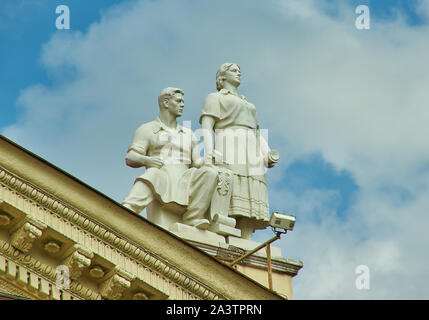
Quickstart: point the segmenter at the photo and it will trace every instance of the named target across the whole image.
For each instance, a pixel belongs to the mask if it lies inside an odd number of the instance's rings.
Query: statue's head
[[[158,98],[158,102],[161,113],[164,110],[169,112],[177,116],[181,116],[184,105],[184,98],[183,100],[184,93],[181,89],[177,88],[168,87],[163,89],[160,94]]]
[[[234,63],[225,63],[221,65],[216,74],[216,87],[218,91],[224,88],[224,80],[231,81],[237,88],[240,84],[240,76],[241,74],[239,65]]]

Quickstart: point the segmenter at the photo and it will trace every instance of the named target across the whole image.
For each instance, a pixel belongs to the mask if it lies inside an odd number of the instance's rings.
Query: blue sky
[[[88,3],[84,1],[74,0],[62,1],[54,0],[32,1],[23,1],[5,0],[0,2],[0,36],[2,47],[0,54],[0,85],[0,98],[2,102],[2,108],[7,108],[0,119],[0,128],[17,121],[17,115],[19,111],[14,108],[21,90],[35,83],[52,84],[48,75],[40,64],[41,48],[57,30],[55,26],[56,15],[55,10],[58,5],[64,4],[72,8],[73,12],[71,27],[73,31],[85,31],[90,24],[100,19],[101,10],[121,1],[105,0],[95,0]]]
[[[35,83],[52,84],[45,70],[40,65],[41,46],[48,41],[53,33],[57,32],[54,24],[57,16],[55,12],[56,6],[63,4],[69,6],[72,12],[71,23],[72,32],[78,31],[85,32],[89,25],[99,20],[103,11],[111,6],[126,1],[110,0],[95,0],[88,2],[77,0],[45,0],[41,1],[9,0],[3,0],[0,4],[0,36],[2,47],[0,54],[0,85],[0,98],[2,102],[2,108],[7,108],[7,112],[3,112],[0,121],[0,127],[4,127],[17,121],[17,115],[19,111],[15,109],[15,104],[21,90]],[[390,19],[395,16],[397,10],[403,13],[407,22],[412,25],[419,25],[423,23],[421,17],[415,13],[416,0],[354,0],[349,2],[355,6],[362,4],[370,6],[372,19]],[[327,1],[332,2],[333,8],[328,9],[334,16],[337,8],[334,1]]]
[[[57,5],[63,4],[71,7],[71,30],[62,32],[85,32],[92,23],[99,21],[103,11],[114,5],[125,1],[111,0],[95,0],[88,3],[77,0],[57,0],[29,1],[3,0],[0,5],[0,17],[2,21],[0,29],[0,37],[2,44],[2,49],[0,53],[0,85],[0,98],[2,102],[2,116],[0,120],[0,128],[13,124],[19,120],[19,111],[15,106],[21,90],[35,83],[39,83],[50,86],[55,84],[41,65],[40,58],[42,45],[48,41],[56,31],[54,23],[57,16],[55,9]],[[347,173],[338,174],[316,154],[304,160],[296,162],[287,169],[287,174],[300,180],[300,189],[323,184],[327,188],[340,190],[341,194],[339,209],[340,215],[346,207],[355,187],[352,179],[348,178]],[[403,13],[407,22],[412,25],[418,25],[422,23],[421,19],[415,12],[416,1],[392,0],[375,0],[358,1],[348,1],[355,6],[362,4],[370,6],[372,19],[390,19],[395,16],[397,10]],[[338,8],[335,1],[327,1],[333,5],[327,10],[334,16]],[[290,185],[287,179],[285,185]],[[296,186],[294,192],[299,192]]]
[[[393,217],[405,212],[415,221],[426,221],[427,164],[429,160],[425,146],[428,71],[427,52],[429,0],[315,1],[238,1],[233,4],[222,1],[159,1],[69,0],[55,1],[3,0],[0,4],[0,69],[1,133],[120,202],[128,191],[137,172],[123,165],[123,157],[132,134],[139,124],[153,119],[157,112],[155,100],[161,87],[173,85],[185,90],[185,111],[182,120],[191,120],[193,129],[198,128],[197,118],[204,97],[214,89],[213,78],[219,64],[233,60],[241,65],[243,76],[241,92],[256,105],[261,123],[269,130],[271,147],[280,151],[281,163],[267,174],[271,209],[294,213],[297,217],[296,229],[278,243],[287,257],[303,260],[305,267],[294,281],[296,298],[429,298],[418,278],[425,276],[424,271],[416,266],[415,276],[407,275],[403,281],[407,289],[390,296],[391,279],[404,275],[402,259],[410,259],[421,265],[429,260],[416,254],[427,247],[417,247],[420,225],[416,223],[413,234],[404,230],[403,239],[389,234],[389,230],[402,230]],[[371,291],[366,292],[354,289],[354,266],[367,263],[375,275]],[[363,31],[354,28],[355,6],[367,4],[371,11],[371,29]],[[55,7],[60,4],[69,5],[71,14],[71,30],[55,30]],[[263,241],[272,234],[267,230],[255,234],[254,239]],[[415,251],[406,252],[405,244],[413,246]],[[337,273],[336,277],[326,277],[326,272]]]

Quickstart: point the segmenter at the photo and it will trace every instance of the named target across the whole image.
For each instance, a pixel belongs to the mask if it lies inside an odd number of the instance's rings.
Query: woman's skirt
[[[235,174],[233,174],[231,199],[229,211],[228,215],[235,218],[244,217],[254,220],[255,229],[264,229],[268,226],[269,214],[268,194],[265,182],[260,179],[255,178],[251,176],[242,176]]]
[[[232,217],[244,217],[254,220],[255,229],[263,229],[268,226],[269,214],[268,193],[265,178],[265,167],[264,162],[269,149],[265,140],[256,130],[243,127],[234,127],[220,130],[216,130],[216,138],[215,142],[216,150],[223,155],[223,162],[217,164],[229,169],[233,174],[231,202],[228,215]]]

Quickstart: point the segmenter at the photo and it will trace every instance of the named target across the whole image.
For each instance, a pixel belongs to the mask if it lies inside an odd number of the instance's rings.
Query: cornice
[[[25,254],[14,248],[10,243],[0,240],[0,259],[4,258],[4,270],[0,269],[0,275],[4,272],[6,279],[15,280],[19,283],[28,285],[27,296],[32,297],[39,296],[46,299],[60,299],[64,291],[51,284],[56,282],[57,275],[54,269],[49,265],[42,263],[38,260],[27,254]],[[96,300],[101,300],[101,295],[77,282],[71,281],[69,290],[77,299]]]
[[[26,201],[15,201],[22,211],[28,210],[33,219],[40,219],[49,226],[54,229],[60,229],[62,222],[67,221],[82,232],[86,233],[92,238],[110,247],[111,249],[119,251],[122,255],[148,268],[166,280],[188,291],[190,295],[198,299],[226,299],[223,295],[213,290],[189,274],[172,265],[167,261],[156,254],[145,249],[119,234],[111,228],[95,220],[83,212],[62,201],[62,200],[36,186],[6,169],[0,166],[0,183],[14,191],[19,196],[24,197]],[[32,210],[31,203],[35,204],[45,210]],[[71,285],[72,289],[74,284],[76,290],[80,289],[79,285],[72,281]],[[55,272],[51,270],[45,276],[55,276]],[[45,217],[40,217],[40,211],[45,211],[42,215]],[[92,246],[86,242],[87,247]]]
[[[246,250],[231,246],[227,248],[219,247],[194,241],[188,241],[197,247],[204,251],[210,255],[219,259],[227,262],[231,262],[238,258],[246,253]],[[293,259],[285,258],[272,258],[271,262],[272,264],[272,271],[280,273],[285,273],[293,277],[297,275],[299,270],[303,267],[302,261],[298,261]],[[267,258],[263,257],[253,254],[243,260],[240,264],[254,267],[266,270],[267,268]]]

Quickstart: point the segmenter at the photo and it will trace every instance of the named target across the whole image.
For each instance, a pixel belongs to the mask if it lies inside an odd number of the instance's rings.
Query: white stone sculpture
[[[216,166],[231,174],[230,193],[227,198],[228,218],[236,218],[236,228],[241,229],[241,237],[250,240],[255,229],[263,229],[268,226],[269,214],[268,196],[265,175],[265,168],[272,168],[280,158],[277,152],[269,148],[267,143],[260,133],[255,106],[237,92],[237,88],[240,84],[240,67],[233,63],[225,63],[217,70],[216,81],[217,92],[209,94],[205,100],[200,120],[203,134],[205,151],[205,165],[214,160]],[[213,144],[213,134],[214,130],[216,134]]]
[[[126,164],[134,168],[146,167],[146,171],[136,180],[129,194],[123,202],[124,206],[137,213],[146,208],[148,219],[185,239],[222,246],[231,245],[250,250],[258,244],[250,240],[254,230],[268,227],[269,215],[268,197],[265,176],[266,169],[274,166],[279,158],[278,153],[270,149],[259,128],[255,106],[247,101],[245,97],[238,94],[237,88],[240,84],[240,69],[237,64],[226,63],[221,66],[216,75],[216,84],[218,92],[209,94],[205,100],[200,120],[204,142],[205,156],[201,159],[196,138],[190,129],[180,126],[176,119],[181,116],[184,106],[183,91],[176,88],[167,88],[162,91],[158,99],[160,111],[159,116],[156,120],[142,125],[135,133],[127,154]]]
[[[175,223],[175,228],[183,228],[182,223],[192,227],[191,230],[206,230],[210,225],[207,215],[213,193],[217,184],[217,169],[212,166],[203,166],[203,160],[200,156],[198,142],[190,129],[180,126],[177,122],[177,118],[181,116],[184,106],[183,91],[176,88],[166,88],[161,91],[158,100],[160,111],[157,120],[142,125],[136,131],[126,157],[126,164],[132,168],[146,167],[146,171],[137,178],[129,194],[121,204],[137,213],[147,207],[148,219],[168,229],[172,228]]]

